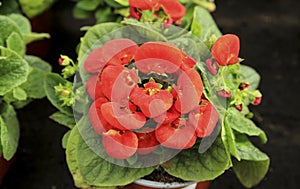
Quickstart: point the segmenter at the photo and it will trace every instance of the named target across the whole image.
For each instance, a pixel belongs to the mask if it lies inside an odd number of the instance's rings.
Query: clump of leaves
[[[32,18],[42,13],[48,9],[55,1],[56,0],[3,0],[0,7],[0,13],[3,14],[20,13],[24,13],[28,18]]]
[[[49,34],[31,33],[31,26],[27,18],[18,14],[12,14],[7,16],[0,16],[0,29],[1,27],[0,36],[0,156],[2,156],[8,160],[12,158],[16,151],[18,145],[19,133],[19,125],[15,110],[23,107],[33,100],[42,98],[46,95],[43,88],[43,83],[46,73],[51,72],[51,66],[40,58],[34,56],[26,55],[26,45],[31,42],[45,38],[49,38]]]

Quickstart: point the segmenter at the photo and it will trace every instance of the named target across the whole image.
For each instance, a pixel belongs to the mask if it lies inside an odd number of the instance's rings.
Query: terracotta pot
[[[15,160],[15,158],[12,158],[12,159],[8,161],[6,160],[2,157],[0,157],[0,186],[2,182],[4,177],[7,173],[11,165]]]
[[[210,185],[211,181],[200,182],[196,183],[196,182],[174,183],[164,183],[152,181],[141,179],[139,179],[133,183],[124,187],[123,189],[161,189],[165,188],[180,189],[208,189]]]

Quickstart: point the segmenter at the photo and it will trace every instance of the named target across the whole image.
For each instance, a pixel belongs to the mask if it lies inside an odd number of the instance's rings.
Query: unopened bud
[[[212,75],[216,75],[217,74],[219,69],[219,65],[218,65],[217,61],[211,58],[210,58],[206,60],[206,66],[208,70]]]
[[[254,104],[255,106],[260,104],[262,99],[262,97],[256,97],[254,101],[252,102],[253,106]]]
[[[231,93],[230,92],[223,89],[221,90],[220,90],[216,93],[218,93],[218,96],[226,98],[230,98],[231,97]]]

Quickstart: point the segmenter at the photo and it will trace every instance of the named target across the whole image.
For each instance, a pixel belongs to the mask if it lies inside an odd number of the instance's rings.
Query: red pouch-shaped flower
[[[188,71],[182,72],[178,79],[177,83],[177,87],[172,88],[177,95],[177,99],[175,103],[175,107],[177,111],[183,114],[185,114],[197,107],[200,102],[203,90],[203,84],[198,72],[197,71],[193,69],[189,69]]]
[[[219,116],[217,111],[213,105],[207,100],[202,99],[200,106],[199,106],[189,114],[189,116],[188,123],[192,125],[196,128],[196,133],[198,137],[202,138],[210,135],[213,131],[219,119]]]
[[[138,148],[137,153],[143,155],[144,155],[148,154],[152,152],[158,147],[159,143],[156,138],[155,135],[155,131],[153,130],[147,130],[137,133],[136,134],[138,138]]]
[[[112,129],[112,126],[105,120],[103,115],[101,111],[101,105],[109,101],[105,98],[101,97],[94,101],[90,107],[88,114],[89,116],[90,122],[94,130],[100,135],[102,135],[102,134],[110,129]]]
[[[146,118],[143,113],[139,112],[136,112],[129,108],[132,108],[131,104],[128,101],[128,104],[122,105],[115,102],[107,102],[101,106],[101,111],[102,115],[105,115],[105,118],[107,122],[115,128],[119,129],[120,130],[124,130],[139,129],[144,126],[145,122],[146,122]]]
[[[226,34],[226,35],[219,37],[213,45],[211,51],[212,56],[216,59],[219,64],[219,65],[224,66],[237,63],[239,61],[238,54],[239,56],[240,44],[239,38],[235,35],[231,34]]]
[[[144,114],[145,116],[149,118],[153,118],[158,116],[164,113],[169,110],[172,106],[173,102],[173,97],[171,93],[169,91],[159,89],[161,88],[157,83],[153,82],[147,82],[149,83],[145,84],[145,88],[137,88],[139,87],[134,88],[130,96],[130,98],[134,104],[138,106]]]
[[[102,92],[110,101],[120,103],[123,101],[127,101],[131,91],[136,86],[138,81],[138,77],[135,71],[136,70],[130,70],[123,66],[119,65],[110,65],[112,66],[107,66],[103,71],[101,75],[102,88]]]
[[[190,148],[194,145],[196,141],[195,128],[192,126],[187,124],[185,119],[178,119],[173,122],[168,124],[162,125],[157,128],[156,129],[155,134],[157,139],[160,143],[161,145],[169,148],[178,149],[186,149]]]
[[[102,143],[105,150],[108,155],[113,158],[120,159],[124,159],[128,158],[134,154],[137,150],[138,146],[138,139],[135,133],[131,131],[127,130],[126,131],[122,131],[111,129],[110,130],[104,133],[102,139]]]

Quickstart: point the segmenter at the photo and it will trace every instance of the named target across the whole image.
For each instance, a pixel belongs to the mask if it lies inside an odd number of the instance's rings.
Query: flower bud
[[[261,95],[260,97],[256,97],[254,101],[252,102],[253,106],[254,104],[255,106],[260,104],[262,99]]]
[[[218,65],[217,61],[211,58],[210,58],[206,60],[206,66],[208,70],[212,75],[216,75],[217,74],[219,69],[219,65]]]
[[[230,98],[231,97],[231,93],[230,92],[223,89],[221,90],[220,90],[216,93],[218,93],[218,96],[226,98]]]
[[[243,82],[245,83],[241,83],[239,87],[240,90],[244,90],[248,88],[250,85],[248,82]]]
[[[242,111],[243,109],[242,104],[239,104],[235,106],[238,111]]]

